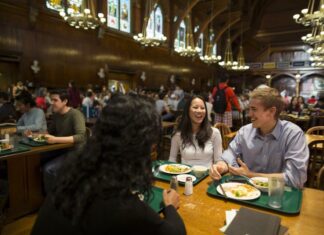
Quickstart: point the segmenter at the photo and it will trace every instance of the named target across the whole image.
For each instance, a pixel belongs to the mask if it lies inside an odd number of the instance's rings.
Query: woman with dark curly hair
[[[214,163],[219,159],[222,153],[222,142],[220,133],[218,129],[212,128],[208,120],[206,104],[203,98],[199,96],[192,96],[185,105],[183,112],[181,121],[173,137],[172,137],[170,154],[169,159],[171,161],[176,161],[179,150],[181,154],[181,162],[190,165],[201,165],[209,168]]]
[[[164,191],[163,195],[165,207],[163,211],[165,219],[161,219],[147,204],[140,200],[140,194],[149,196],[153,178],[151,169],[152,169],[150,157],[151,147],[158,139],[160,127],[159,116],[151,103],[139,97],[119,95],[114,95],[108,102],[94,128],[93,134],[85,145],[84,150],[67,159],[52,193],[48,196],[40,211],[32,232],[33,235],[44,234],[50,235],[65,234],[98,234],[186,234],[184,225],[176,210],[179,205],[179,195],[173,190]]]

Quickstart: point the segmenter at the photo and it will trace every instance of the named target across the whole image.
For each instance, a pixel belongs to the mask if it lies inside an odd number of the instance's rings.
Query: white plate
[[[196,177],[192,175],[186,174],[179,174],[181,175],[177,175],[177,179],[180,183],[181,182],[185,183],[186,182],[186,178],[189,177],[191,177],[193,183],[196,179]]]
[[[33,141],[36,142],[41,143],[45,143],[48,141],[44,140],[38,140],[37,137],[35,137],[29,136],[28,138]]]
[[[3,151],[12,149],[15,147],[12,145],[8,146],[10,147],[5,148],[1,148],[1,145],[0,147],[0,151]]]
[[[259,189],[264,192],[268,192],[268,187],[261,186],[255,183],[257,182],[254,181],[266,182],[267,184],[269,180],[267,179],[269,178],[263,177],[254,177],[250,179],[250,183],[254,185],[254,187],[258,188]]]
[[[236,182],[229,182],[227,183],[223,183],[222,185],[225,192],[228,198],[230,198],[238,200],[252,200],[260,197],[261,193],[258,189],[250,185]],[[247,195],[238,197],[238,196],[235,195],[232,190],[239,189],[239,188],[242,189],[242,188],[247,190]],[[223,193],[220,187],[220,185],[218,185],[216,189],[219,194],[223,195]]]
[[[164,164],[159,167],[159,170],[165,173],[170,174],[174,174],[176,175],[181,174],[185,174],[191,172],[191,168],[189,166],[180,164]],[[169,171],[171,170],[167,168],[171,168],[169,167],[174,167],[179,168],[179,171],[178,172],[174,171]]]

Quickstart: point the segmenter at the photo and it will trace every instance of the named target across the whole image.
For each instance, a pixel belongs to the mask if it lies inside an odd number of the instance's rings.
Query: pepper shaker
[[[178,191],[178,181],[176,176],[172,176],[170,182],[170,188],[176,190],[174,191]]]

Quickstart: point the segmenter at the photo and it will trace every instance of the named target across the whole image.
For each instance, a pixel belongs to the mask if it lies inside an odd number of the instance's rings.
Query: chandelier
[[[106,20],[103,13],[98,13],[97,17],[95,14],[95,7],[93,1],[89,0],[68,0],[65,9],[62,9],[59,14],[63,17],[63,18],[71,27],[75,27],[77,29],[85,29],[83,30],[93,29],[97,28],[100,24],[102,24],[106,22]],[[57,0],[53,2],[61,2]]]
[[[214,52],[213,49],[214,45],[213,44],[214,39],[214,35],[212,27],[213,18],[214,14],[213,13],[214,7],[213,3],[215,2],[213,1],[212,0],[211,11],[210,24],[209,35],[206,47],[205,54],[206,55],[200,56],[200,60],[208,64],[216,63],[221,60],[221,56],[218,56],[216,55],[217,51]]]
[[[239,64],[235,61],[233,61],[233,56],[231,44],[230,32],[231,18],[231,13],[229,8],[228,14],[229,24],[228,33],[228,37],[226,41],[226,43],[224,59],[223,61],[219,62],[219,65],[223,67],[228,70],[230,70],[234,67],[232,66],[236,66]]]
[[[218,56],[213,53],[213,46],[211,42],[209,41],[208,40],[206,47],[206,51],[204,56],[200,56],[200,60],[201,60],[205,63],[209,64],[216,63],[221,60],[221,56]]]
[[[323,26],[324,20],[324,0],[320,0],[319,6],[317,11],[314,12],[315,0],[309,0],[308,7],[309,8],[301,10],[303,17],[298,14],[294,15],[293,18],[296,22],[304,25],[305,26],[312,26],[312,32],[306,35],[301,38],[304,42],[311,45],[312,47],[306,51],[310,54],[311,66],[323,68],[324,66],[324,24]]]
[[[155,7],[153,4],[152,0],[147,0],[146,2],[146,6],[144,20],[142,30],[142,32],[138,34],[133,36],[133,39],[138,42],[142,45],[146,47],[151,47],[158,46],[164,42],[165,42],[167,38],[162,34],[164,33],[157,33],[155,29],[154,18],[154,13],[153,11]]]
[[[312,30],[312,33],[310,33],[306,35],[301,38],[304,42],[312,45],[324,42],[324,25],[317,25],[319,26],[314,26]]]
[[[250,69],[249,68],[249,66],[245,65],[245,61],[243,49],[243,35],[242,24],[241,26],[241,43],[239,49],[239,51],[237,61],[238,59],[237,64],[236,64],[231,68],[234,70],[238,70],[242,71]]]
[[[179,56],[190,57],[194,57],[202,50],[198,47],[195,47],[193,37],[191,19],[190,14],[188,14],[188,15],[186,18],[186,26],[187,30],[186,31],[186,36],[185,45],[186,46],[177,48],[176,51],[177,52],[181,55]]]
[[[305,26],[311,26],[318,25],[322,25],[324,21],[324,0],[320,0],[320,2],[319,7],[317,11],[314,11],[314,7],[316,0],[309,0],[308,7],[307,9],[302,9],[301,12],[302,15],[298,14],[294,14],[293,18],[296,22]]]
[[[245,65],[245,60],[243,52],[243,46],[241,45],[240,44],[238,56],[238,61],[233,63],[235,64],[232,67],[233,70],[237,70],[241,71],[248,70],[249,68],[249,66]]]
[[[219,65],[229,70],[232,69],[233,66],[237,66],[238,63],[235,61],[233,61],[233,57],[231,45],[231,40],[232,39],[228,38],[226,44],[224,60],[220,62],[219,61]]]

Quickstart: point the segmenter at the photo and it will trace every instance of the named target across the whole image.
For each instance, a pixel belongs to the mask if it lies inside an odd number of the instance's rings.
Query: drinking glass
[[[283,178],[277,177],[270,177],[269,180],[269,187],[268,192],[269,198],[268,205],[274,208],[281,208],[283,199],[285,183]]]

